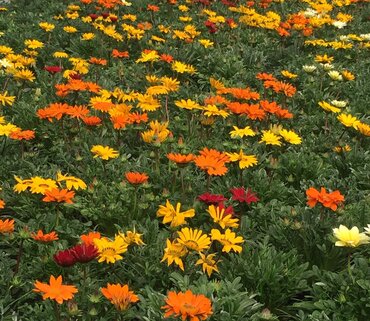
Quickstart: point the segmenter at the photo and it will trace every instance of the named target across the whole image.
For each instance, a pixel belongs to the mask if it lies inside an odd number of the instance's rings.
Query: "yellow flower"
[[[181,231],[178,231],[178,238],[176,239],[178,243],[183,245],[189,250],[200,252],[209,248],[211,241],[207,234],[203,234],[202,230],[194,229],[186,227],[181,229]]]
[[[337,240],[335,244],[335,246],[344,247],[356,247],[360,245],[369,243],[370,241],[370,237],[369,237],[364,233],[360,233],[358,228],[356,226],[351,228],[351,230],[349,230],[346,226],[340,225],[339,228],[334,228],[333,230],[334,236],[335,236]]]
[[[36,193],[37,194],[45,194],[45,191],[57,188],[57,185],[55,180],[49,178],[45,179],[41,177],[37,176],[35,177],[31,177],[31,182],[29,187],[32,194]]]
[[[173,70],[179,73],[183,73],[188,72],[186,73],[192,74],[196,72],[196,70],[193,66],[186,64],[183,63],[179,61],[174,61],[171,65],[172,70]]]
[[[224,110],[220,109],[218,109],[216,105],[212,105],[208,104],[209,105],[205,106],[203,110],[205,111],[204,114],[204,115],[208,117],[215,116],[220,116],[224,118],[228,117],[229,113]]]
[[[108,146],[96,145],[95,145],[91,148],[91,152],[96,155],[94,155],[94,158],[99,157],[104,160],[108,160],[111,158],[117,158],[119,155],[118,151],[117,151],[113,149]]]
[[[26,190],[31,187],[32,181],[31,179],[27,179],[23,180],[16,176],[14,176],[14,177],[17,182],[17,183],[13,188],[14,191],[18,193],[22,192]]]
[[[362,134],[366,136],[370,136],[370,125],[367,125],[369,124],[359,122],[357,125],[357,130]]]
[[[179,5],[178,8],[180,11],[185,12],[189,11],[189,8],[187,6],[183,5]]]
[[[167,199],[165,206],[161,205],[160,205],[158,210],[157,211],[157,217],[163,217],[163,219],[162,223],[164,224],[171,223],[170,226],[172,227],[176,227],[181,225],[186,224],[186,218],[190,218],[195,216],[195,211],[196,210],[192,209],[182,212],[180,211],[181,207],[181,203],[177,203],[176,206],[176,210],[174,207]]]
[[[275,134],[270,130],[266,131],[267,130],[262,130],[263,135],[260,141],[260,143],[265,142],[266,145],[276,145],[281,146],[281,137],[280,137]]]
[[[43,42],[37,40],[31,39],[26,39],[24,42],[24,43],[27,47],[31,49],[35,49],[42,48],[44,46]]]
[[[257,134],[248,126],[247,126],[241,129],[236,126],[233,126],[234,130],[229,132],[231,138],[238,138],[238,137],[242,138],[245,136],[254,136]]]
[[[348,127],[352,127],[356,129],[357,129],[358,125],[360,122],[357,118],[349,114],[347,114],[341,113],[337,118],[344,126]]]
[[[159,60],[160,57],[157,51],[156,50],[152,50],[148,52],[142,52],[141,54],[141,58],[140,58],[135,61],[136,63],[143,62],[150,62]]]
[[[243,238],[240,236],[236,236],[236,234],[229,229],[225,230],[225,234],[221,234],[220,230],[215,229],[211,229],[211,237],[212,241],[217,241],[221,243],[223,245],[222,252],[226,252],[228,253],[232,250],[238,253],[242,252],[242,248],[239,244],[240,244],[244,242]]]
[[[178,91],[180,83],[176,78],[173,78],[164,76],[160,78],[160,81],[165,88],[169,91],[175,92]]]
[[[9,123],[2,125],[1,123],[0,126],[0,136],[8,136],[13,132],[19,130],[20,130],[20,128],[10,123]]]
[[[346,80],[351,81],[355,79],[355,76],[350,72],[346,70],[344,70],[343,72],[342,70],[342,75]]]
[[[165,42],[167,41],[163,38],[153,35],[152,34],[151,40],[164,43]]]
[[[175,104],[177,107],[189,110],[197,109],[201,109],[201,106],[196,102],[190,99],[184,100],[183,98],[182,100],[178,101],[180,100],[175,101]]]
[[[40,28],[41,28],[45,31],[47,32],[51,32],[53,29],[54,31],[55,25],[50,23],[45,22],[41,22],[39,24]]]
[[[58,58],[68,58],[69,56],[67,53],[63,52],[57,52],[59,51],[53,53],[53,57]]]
[[[203,46],[206,48],[213,47],[214,43],[215,42],[213,42],[208,39],[199,39],[198,42]]]
[[[183,244],[176,243],[176,241],[175,240],[172,244],[168,238],[166,241],[167,246],[164,250],[164,255],[161,261],[162,262],[166,260],[168,261],[167,263],[169,267],[173,262],[180,267],[180,269],[184,271],[184,266],[181,257],[185,256],[188,252],[186,248]]]
[[[31,82],[32,82],[36,79],[33,72],[31,70],[27,69],[24,69],[16,71],[13,75],[16,80],[27,80]]]
[[[127,231],[126,234],[122,233],[119,233],[119,237],[123,238],[124,242],[128,245],[127,246],[134,244],[139,245],[145,245],[145,244],[141,238],[142,234],[136,233],[135,229],[134,231]]]
[[[200,257],[195,264],[198,265],[202,264],[203,273],[207,272],[207,275],[210,277],[213,271],[218,272],[217,263],[214,259],[214,257],[217,255],[214,253],[208,255],[202,254],[204,253],[199,252]]]
[[[226,153],[229,157],[231,161],[231,162],[235,162],[239,161],[239,165],[240,169],[242,169],[254,166],[255,165],[258,163],[257,159],[255,155],[245,155],[242,150],[241,148],[239,153]]]
[[[236,228],[239,226],[238,223],[239,219],[234,218],[233,219],[231,214],[225,214],[225,209],[217,206],[217,207],[213,205],[210,205],[207,210],[207,211],[212,218],[215,223],[220,225],[223,230],[227,227]]]
[[[319,55],[316,56],[315,59],[316,62],[324,64],[326,63],[330,63],[333,62],[334,58],[335,57],[330,57],[325,54],[323,56]]]
[[[10,96],[6,95],[9,93],[6,91],[2,94],[0,92],[0,102],[3,106],[7,105],[11,106],[13,103],[16,97],[14,96]]]
[[[81,37],[81,39],[86,41],[91,40],[95,38],[95,34],[93,33],[83,33]]]
[[[64,28],[63,26],[63,30],[68,33],[73,33],[77,32],[77,29],[75,27],[71,26],[65,26]]]
[[[76,177],[72,176],[63,175],[63,174],[59,172],[57,175],[57,182],[63,182],[63,180],[66,184],[67,189],[70,190],[74,189],[76,190],[81,189],[85,190],[87,187],[86,183],[82,180]]]
[[[337,113],[341,111],[341,109],[331,105],[328,103],[324,101],[322,101],[318,103],[320,107],[321,107],[325,110],[330,112]]]
[[[123,258],[120,254],[125,253],[127,250],[127,245],[122,238],[123,237],[114,237],[116,238],[112,241],[107,238],[100,238],[102,239],[95,238],[93,241],[97,249],[99,254],[99,258],[98,262],[100,263],[105,261],[108,263],[114,263],[118,260],[124,259]]]
[[[282,70],[284,71],[281,71],[281,74],[285,77],[291,79],[297,78],[299,76],[296,74],[294,74],[286,70]]]
[[[143,110],[144,111],[154,111],[161,107],[159,100],[152,96],[153,95],[145,94],[139,94],[137,97],[138,102],[137,106]]]
[[[171,132],[167,129],[168,123],[168,122],[164,123],[160,123],[156,120],[157,121],[152,121],[149,123],[150,129],[142,133],[141,134],[141,135],[143,139],[146,143],[151,143],[158,144],[164,142],[167,138],[170,133]]]
[[[300,136],[295,133],[294,131],[290,131],[283,129],[278,133],[283,137],[283,138],[285,141],[291,144],[301,144],[302,140]]]

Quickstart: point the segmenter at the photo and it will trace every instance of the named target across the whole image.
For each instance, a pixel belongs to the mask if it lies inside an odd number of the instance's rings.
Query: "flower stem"
[[[348,272],[352,282],[354,283],[354,279],[352,274],[351,265],[351,253],[349,253],[348,256]]]
[[[19,246],[19,249],[17,257],[16,265],[14,271],[14,276],[18,273],[20,265],[21,257],[23,253],[23,247],[24,239],[22,239]]]
[[[56,321],[60,321],[61,319],[61,313],[59,304],[56,302],[55,301],[54,309],[56,320]]]

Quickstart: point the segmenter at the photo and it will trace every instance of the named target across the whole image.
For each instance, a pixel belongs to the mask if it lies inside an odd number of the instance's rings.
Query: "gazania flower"
[[[5,207],[5,203],[1,198],[0,200],[0,209],[4,209]]]
[[[307,203],[311,208],[315,206],[318,202],[322,204],[324,206],[333,210],[334,211],[336,211],[339,204],[340,205],[344,200],[344,196],[337,190],[330,193],[328,193],[324,187],[321,187],[321,188],[320,192],[311,186],[310,188],[306,190],[307,199]]]
[[[252,192],[250,188],[247,189],[247,192],[244,187],[239,187],[241,188],[234,188],[230,190],[232,194],[232,199],[237,201],[240,202],[244,202],[248,204],[254,203],[259,201],[259,199],[256,194]]]
[[[62,276],[55,277],[51,275],[50,278],[49,284],[39,282],[37,279],[34,285],[34,292],[40,292],[43,296],[43,300],[50,299],[54,300],[58,303],[61,304],[66,300],[72,299],[75,293],[79,292],[76,287],[72,285],[62,285]]]
[[[266,131],[267,130],[262,130],[263,135],[260,141],[260,143],[264,142],[267,145],[276,145],[281,146],[281,137],[278,136],[271,131],[270,130]]]
[[[74,191],[70,191],[67,189],[63,189],[59,190],[58,188],[55,188],[50,190],[46,190],[44,194],[45,196],[42,200],[45,202],[56,202],[61,203],[63,202],[71,204],[74,202],[72,200],[75,194],[75,192]]]
[[[47,190],[55,189],[58,187],[57,186],[56,182],[52,179],[45,179],[41,177],[37,176],[36,177],[32,177],[30,180],[31,182],[29,187],[32,194],[36,193],[37,194],[42,194],[44,195]]]
[[[11,132],[9,136],[11,139],[20,140],[30,140],[34,138],[35,138],[35,132],[32,130],[16,130],[12,132]]]
[[[108,263],[114,263],[118,260],[120,260],[124,258],[120,255],[127,251],[127,245],[121,237],[116,237],[113,241],[106,238],[97,239],[96,237],[94,240],[94,245],[98,248],[99,258],[98,262],[100,263],[105,261]]]
[[[243,128],[238,128],[237,126],[233,126],[233,128],[234,130],[229,133],[232,139],[233,138],[242,138],[245,136],[254,136],[256,135],[254,131],[248,126],[247,126]]]
[[[232,163],[233,162],[239,162],[239,168],[242,169],[251,167],[257,164],[258,163],[257,159],[255,155],[246,155],[244,154],[242,149],[241,148],[239,153],[227,153]]]
[[[55,74],[61,72],[63,69],[59,66],[45,66],[44,69],[45,70],[51,74]]]
[[[186,227],[181,229],[181,231],[178,231],[178,236],[177,240],[179,244],[183,244],[189,250],[193,250],[199,252],[203,251],[208,249],[211,242],[210,238],[205,234],[203,234],[202,230],[194,229]]]
[[[54,231],[53,231],[49,233],[45,233],[41,230],[37,230],[39,231],[36,233],[32,233],[31,236],[35,241],[40,241],[38,242],[46,243],[54,241],[59,239],[58,236],[58,234]]]
[[[14,102],[16,98],[16,96],[8,96],[8,92],[6,90],[4,93],[0,93],[0,102],[3,106],[7,105],[12,106],[12,105]]]
[[[58,251],[53,257],[54,261],[60,266],[64,267],[68,267],[74,265],[77,261],[73,253],[70,249],[65,249],[67,250]]]
[[[233,219],[231,214],[226,214],[224,208],[217,207],[213,205],[210,205],[207,210],[207,211],[212,218],[215,223],[220,225],[223,230],[227,227],[236,228],[239,226],[238,223],[239,219],[234,218]]]
[[[206,156],[200,155],[195,157],[194,161],[197,167],[198,167],[202,170],[207,172],[208,175],[215,176],[221,176],[225,175],[227,171],[227,167],[225,166],[225,162],[216,158],[211,156]]]
[[[226,252],[228,253],[232,250],[236,252],[236,253],[240,253],[242,251],[242,247],[237,244],[240,244],[244,242],[243,238],[240,236],[236,236],[236,234],[229,229],[226,230],[224,235],[217,229],[212,229],[211,232],[211,237],[212,241],[218,241],[223,245],[222,252]]]
[[[70,250],[76,261],[80,263],[85,263],[89,262],[94,259],[98,256],[98,251],[96,247],[92,244],[88,244],[82,243],[84,244],[78,244],[71,248]]]
[[[94,244],[94,239],[99,239],[101,238],[101,234],[98,232],[93,231],[86,234],[84,234],[80,236],[81,241],[85,244],[88,245],[90,244]]]
[[[162,262],[166,260],[169,267],[172,263],[174,263],[180,267],[180,269],[184,271],[184,267],[183,262],[181,258],[185,256],[188,252],[186,246],[175,241],[172,243],[168,238],[166,241],[166,247],[164,250],[164,255],[161,261]]]
[[[207,275],[210,277],[213,272],[213,271],[218,272],[219,272],[216,264],[217,264],[216,260],[214,260],[214,258],[216,255],[215,253],[207,255],[204,254],[200,252],[199,251],[200,259],[197,260],[196,265],[202,265],[203,273],[207,272]]]
[[[129,183],[133,185],[139,185],[147,182],[149,177],[148,176],[148,175],[144,173],[134,172],[126,172],[125,175],[126,178]]]
[[[145,244],[141,238],[142,236],[143,235],[138,233],[134,231],[128,231],[124,234],[125,233],[119,233],[119,237],[123,238],[124,242],[129,246],[133,244],[140,245],[145,245]]]
[[[165,206],[161,205],[160,205],[158,210],[157,211],[157,217],[163,217],[163,219],[162,223],[164,224],[171,223],[170,226],[172,227],[176,227],[181,225],[186,224],[186,218],[190,218],[195,216],[195,210],[193,209],[187,210],[183,212],[180,211],[181,207],[181,203],[177,203],[176,206],[176,210],[174,207],[167,199]]]
[[[174,153],[170,153],[166,155],[168,159],[174,162],[179,166],[183,166],[193,161],[195,156],[193,154],[189,154],[185,155],[185,154]]]
[[[116,309],[120,311],[124,311],[128,309],[131,303],[135,303],[135,302],[139,301],[139,299],[137,295],[135,295],[133,291],[129,291],[129,289],[128,285],[112,284],[108,283],[106,288],[102,288],[101,291],[104,296],[113,304],[115,305]]]
[[[227,200],[223,195],[219,194],[212,194],[207,192],[198,196],[198,200],[199,200],[207,204],[208,205],[216,205]]]
[[[339,228],[334,228],[333,231],[334,235],[337,240],[335,244],[335,246],[344,247],[356,247],[360,245],[370,243],[370,237],[368,236],[364,233],[360,233],[358,228],[355,226],[353,227],[349,230],[346,226],[340,225]]]
[[[172,316],[179,317],[184,321],[193,321],[206,320],[212,313],[212,309],[211,302],[208,298],[203,295],[197,295],[193,294],[189,289],[185,293],[181,292],[177,293],[172,291],[168,293],[166,301],[165,300],[166,305],[160,308],[165,310],[164,318],[167,318]]]
[[[341,113],[337,118],[344,126],[348,127],[352,127],[356,129],[357,129],[357,127],[360,122],[357,118],[349,114],[347,114]]]
[[[62,173],[58,173],[57,176],[57,182],[65,182],[67,189],[69,190],[76,189],[74,190],[82,189],[84,189],[83,190],[87,188],[87,186],[85,182],[79,178],[73,176],[63,175]]]
[[[296,144],[294,145],[301,144],[302,140],[300,136],[295,133],[294,131],[290,131],[283,129],[281,131],[280,129],[279,135],[282,136],[285,141],[291,144]]]
[[[309,205],[312,209],[317,203],[318,202],[322,202],[322,195],[324,188],[321,188],[321,193],[313,187],[310,187],[310,188],[306,190],[307,201],[307,205]]]
[[[108,146],[96,145],[95,145],[91,148],[91,152],[96,155],[94,155],[94,158],[98,157],[104,160],[108,160],[111,158],[117,158],[119,155],[118,151],[117,151],[113,149]]]
[[[0,234],[4,234],[9,233],[9,234],[14,232],[14,220],[12,219],[7,219],[5,220],[0,220]]]
[[[342,110],[341,109],[331,105],[331,104],[328,103],[324,101],[322,101],[317,104],[326,111],[327,111],[335,113],[338,113]]]

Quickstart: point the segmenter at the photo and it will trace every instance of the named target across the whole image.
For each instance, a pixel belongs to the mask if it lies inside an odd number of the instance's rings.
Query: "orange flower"
[[[104,66],[107,65],[107,61],[108,60],[99,58],[93,57],[92,56],[89,60],[90,63],[93,64],[100,65]]]
[[[187,164],[192,161],[193,161],[195,156],[193,154],[183,155],[185,154],[173,153],[169,153],[168,155],[167,153],[167,158],[172,161],[174,162],[178,165],[183,165]]]
[[[75,193],[74,191],[70,191],[67,189],[63,189],[59,190],[58,188],[53,188],[55,189],[47,190],[45,192],[45,196],[42,200],[42,201],[47,202],[59,202],[57,203],[63,202],[71,204],[73,203],[72,198],[74,197]]]
[[[209,176],[210,175],[222,176],[226,174],[227,170],[226,165],[225,167],[225,162],[221,161],[221,160],[211,156],[207,156],[201,155],[200,156],[196,156],[194,160],[197,167],[198,167],[202,170],[207,172]]]
[[[203,156],[208,156],[213,157],[225,163],[230,162],[230,158],[229,157],[226,153],[218,151],[214,149],[209,149],[206,147],[199,152],[199,154]]]
[[[172,63],[174,59],[173,56],[172,56],[168,54],[161,54],[160,56],[160,60],[161,60],[168,63]]]
[[[38,230],[37,235],[36,233],[32,233],[31,236],[34,240],[45,243],[51,242],[59,239],[58,236],[58,235],[55,231],[49,232],[51,233],[44,234],[42,230]]]
[[[159,11],[159,7],[155,5],[148,4],[147,6],[147,10],[150,11],[157,12]]]
[[[9,233],[13,233],[14,231],[14,220],[12,219],[13,220],[6,219],[5,221],[1,220],[0,221],[0,233],[2,234]]]
[[[264,73],[260,73],[256,75],[256,78],[259,80],[268,81],[266,80],[272,81],[276,81],[276,79],[272,74]]]
[[[192,321],[206,320],[212,313],[212,308],[210,299],[209,299],[203,295],[197,295],[193,294],[189,289],[185,293],[181,292],[177,293],[172,291],[169,292],[166,301],[166,305],[161,308],[165,309],[165,313],[164,317],[167,318],[173,315],[177,317],[181,317],[183,321],[187,320]]]
[[[9,137],[12,139],[19,140],[30,140],[34,138],[35,136],[35,132],[32,130],[27,130],[21,131],[23,130],[18,130],[10,133]]]
[[[137,295],[135,295],[133,291],[129,291],[129,289],[128,285],[112,284],[108,283],[106,288],[102,288],[101,291],[104,296],[113,304],[114,304],[116,308],[120,311],[122,311],[127,310],[130,304],[139,301],[139,299]]]
[[[131,124],[131,120],[129,114],[119,114],[117,115],[111,116],[111,121],[113,124],[114,129],[121,129],[125,128],[127,124]]]
[[[344,196],[337,190],[333,192],[329,193],[327,192],[325,188],[321,187],[321,188],[320,192],[314,188],[312,187],[305,191],[308,198],[307,203],[311,208],[315,206],[318,202],[322,204],[323,206],[331,209],[336,212],[338,205],[340,205],[344,200]]]
[[[101,234],[98,232],[93,231],[86,234],[84,234],[80,236],[81,241],[86,245],[94,245],[94,239],[99,239],[101,238]]]
[[[339,192],[341,191],[336,190],[336,191],[329,193],[323,196],[323,203],[322,201],[323,206],[327,207],[334,211],[336,211],[339,204],[340,205],[344,200],[344,196]]]
[[[320,192],[314,188],[312,187],[310,187],[310,188],[306,190],[306,196],[308,197],[307,204],[308,205],[312,208],[318,203],[316,202],[320,202],[322,201]]]
[[[0,200],[0,209],[4,209],[5,207],[5,203],[1,198]]]
[[[144,173],[134,172],[128,172],[124,174],[128,182],[133,185],[139,185],[144,183],[148,181],[148,175]]]
[[[129,56],[129,55],[128,51],[121,51],[123,52],[116,50],[118,49],[113,49],[112,54],[113,57],[118,58],[128,58]]]
[[[132,124],[137,123],[135,124],[140,124],[142,122],[146,122],[148,121],[148,117],[147,113],[139,114],[141,113],[136,112],[134,113],[130,113],[129,116],[130,121]]]
[[[88,117],[83,117],[82,119],[85,124],[91,126],[96,126],[100,124],[101,124],[102,120],[97,116],[86,116]]]
[[[55,277],[51,275],[50,278],[49,284],[39,282],[38,280],[34,283],[35,289],[32,291],[42,293],[43,297],[43,301],[49,298],[56,301],[57,303],[62,304],[64,300],[68,300],[73,298],[74,294],[78,292],[77,288],[72,285],[62,285],[62,276]]]

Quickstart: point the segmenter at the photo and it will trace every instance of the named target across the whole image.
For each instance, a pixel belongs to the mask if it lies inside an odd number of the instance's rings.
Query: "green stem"
[[[349,253],[348,256],[348,272],[351,280],[354,284],[354,279],[352,274],[351,265],[351,253]]]
[[[210,189],[211,177],[208,173],[207,175],[207,181],[206,186],[206,190],[208,193]]]
[[[138,188],[139,187],[135,186],[134,193],[134,197],[133,201],[134,201],[133,209],[134,215],[134,219],[137,219],[137,196]]]
[[[56,320],[56,321],[60,321],[61,319],[61,313],[59,304],[56,302],[55,301],[54,309]]]

